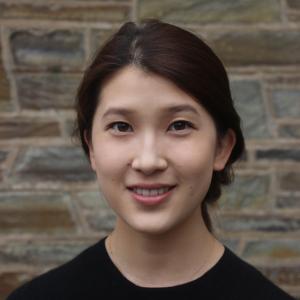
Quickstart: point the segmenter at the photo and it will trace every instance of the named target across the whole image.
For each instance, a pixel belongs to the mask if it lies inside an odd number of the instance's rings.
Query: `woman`
[[[235,255],[214,237],[208,207],[220,197],[222,184],[229,184],[231,180],[231,166],[244,152],[244,141],[240,126],[240,119],[233,105],[226,72],[221,62],[208,46],[196,36],[178,27],[155,20],[149,20],[140,25],[128,22],[102,47],[86,71],[78,91],[76,108],[77,112],[78,132],[83,148],[96,174],[100,190],[118,217],[113,232],[69,262],[37,278],[15,291],[8,299],[121,299],[223,299],[287,300],[292,298],[268,280],[258,271]]]

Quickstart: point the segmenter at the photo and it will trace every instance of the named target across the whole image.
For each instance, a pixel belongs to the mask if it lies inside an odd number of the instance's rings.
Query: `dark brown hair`
[[[98,96],[104,83],[108,80],[118,71],[128,65],[134,65],[146,72],[161,76],[171,81],[201,104],[213,118],[219,139],[227,133],[228,129],[232,129],[236,136],[236,143],[225,167],[222,171],[214,171],[210,187],[202,204],[202,215],[208,229],[212,232],[212,226],[208,211],[208,205],[216,201],[221,196],[221,185],[229,184],[233,178],[232,165],[242,154],[244,150],[244,140],[240,125],[240,119],[234,107],[230,91],[228,76],[222,63],[207,44],[195,35],[174,25],[169,24],[153,19],[147,19],[139,25],[133,22],[127,22],[114,34],[96,54],[91,64],[86,70],[81,83],[78,89],[75,107],[77,114],[77,120],[73,134],[79,138],[84,151],[89,160],[89,150],[84,137],[85,131],[89,142],[90,142],[94,114],[98,104]]]

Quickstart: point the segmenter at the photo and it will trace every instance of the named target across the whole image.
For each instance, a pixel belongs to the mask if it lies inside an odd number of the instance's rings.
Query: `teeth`
[[[167,187],[164,187],[166,188],[154,189],[148,189],[134,188],[133,191],[138,194],[140,195],[147,196],[155,196],[160,195],[166,193],[171,188]]]

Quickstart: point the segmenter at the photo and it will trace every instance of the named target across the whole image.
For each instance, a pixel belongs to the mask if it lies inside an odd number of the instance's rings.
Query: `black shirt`
[[[168,299],[243,300],[291,300],[293,298],[271,282],[252,266],[241,259],[225,246],[225,250],[223,255],[215,265],[202,276],[192,281],[182,284],[170,287],[153,288],[147,287],[141,287],[136,285],[130,281],[119,271],[110,258],[105,247],[105,237],[94,245],[88,248],[69,262],[42,275],[25,284],[16,290],[9,296],[7,300],[69,300],[83,299],[91,300],[95,299],[99,300],[104,299],[140,299],[144,300],[149,299]]]

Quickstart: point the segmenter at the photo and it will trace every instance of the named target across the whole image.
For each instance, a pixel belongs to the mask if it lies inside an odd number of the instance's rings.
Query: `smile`
[[[146,205],[157,205],[167,200],[167,199],[171,194],[172,193],[175,186],[171,187],[165,187],[157,189],[153,189],[135,188],[129,189],[134,200],[138,202],[139,203]]]
[[[169,191],[172,187],[164,187],[166,188],[153,189],[135,188],[132,189],[134,193],[139,194],[137,195],[148,196],[154,196],[161,195]]]

